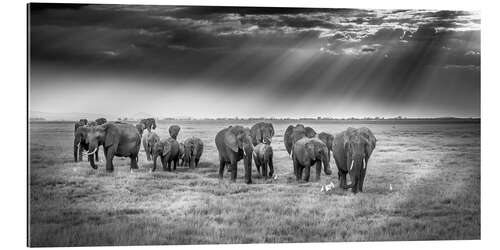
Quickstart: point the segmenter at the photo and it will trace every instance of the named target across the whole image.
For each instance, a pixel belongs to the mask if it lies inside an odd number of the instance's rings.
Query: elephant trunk
[[[74,144],[74,148],[73,146],[74,152],[74,161],[77,162],[78,162],[78,155],[79,147],[78,149],[79,140],[76,138],[75,137]]]
[[[97,169],[97,165],[95,163],[94,158],[94,154],[90,154],[89,153],[88,158],[90,162],[90,164],[93,169]],[[95,149],[97,149],[96,147]]]
[[[246,152],[244,157],[245,175],[246,184],[251,184],[252,182],[251,178],[252,166],[252,152]]]
[[[153,155],[153,167],[152,171],[155,171],[157,166],[157,159],[158,155],[159,154],[155,153]]]
[[[194,153],[193,153],[188,157],[189,159],[188,164],[189,162],[189,168],[192,169],[195,167],[194,158],[195,160]]]
[[[88,153],[87,153],[90,164],[93,169],[97,169],[97,165],[95,163],[94,158],[94,154],[98,149],[98,144],[91,143],[89,146]]]
[[[324,160],[323,158],[324,172],[327,175],[331,175],[332,173],[332,171],[330,165],[329,159],[327,156]]]

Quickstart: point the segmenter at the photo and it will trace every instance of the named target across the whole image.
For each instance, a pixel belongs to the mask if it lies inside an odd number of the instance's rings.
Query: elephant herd
[[[138,124],[134,125],[122,122],[108,122],[103,117],[92,122],[83,119],[75,124],[74,161],[81,161],[84,149],[93,169],[97,168],[94,159],[98,161],[98,147],[103,146],[107,171],[113,171],[114,167],[112,161],[114,156],[131,158],[131,170],[138,168],[137,162],[141,141],[148,161],[153,161],[153,168],[149,171],[155,171],[157,158],[160,157],[164,171],[176,170],[177,166],[188,166],[192,169],[197,167],[204,148],[202,140],[196,137],[190,137],[179,144],[177,137],[181,128],[177,125],[169,126],[169,133],[170,137],[161,139],[152,129],[156,129],[155,119],[151,118],[141,120]],[[322,170],[326,175],[331,175],[330,159],[332,154],[337,167],[340,186],[344,189],[351,189],[355,193],[363,191],[363,185],[368,161],[376,145],[376,138],[368,128],[350,128],[335,135],[323,132],[318,134],[313,128],[298,124],[288,126],[284,134],[284,142],[286,150],[292,159],[294,175],[298,181],[310,181],[310,167],[316,166],[316,181],[319,181]],[[219,179],[223,178],[226,167],[231,173],[231,181],[236,181],[237,175],[237,163],[243,159],[245,183],[252,184],[252,159],[260,176],[266,179],[274,176],[272,140],[275,133],[273,124],[259,121],[250,128],[237,125],[227,127],[220,130],[215,137],[215,143],[219,157]],[[350,178],[350,184],[346,183],[348,173]]]

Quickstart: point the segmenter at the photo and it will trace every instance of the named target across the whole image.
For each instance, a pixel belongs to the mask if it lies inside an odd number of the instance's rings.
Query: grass
[[[115,158],[115,173],[105,173],[103,161],[97,170],[91,169],[88,162],[74,163],[72,159],[72,123],[30,123],[30,221],[30,246],[156,245],[167,244],[257,243],[406,240],[455,240],[480,238],[480,147],[479,124],[405,125],[369,125],[378,139],[377,146],[369,163],[365,184],[365,192],[356,195],[336,188],[330,193],[320,193],[321,186],[332,181],[338,186],[335,164],[333,176],[322,176],[321,181],[299,184],[294,180],[291,160],[284,149],[282,134],[288,124],[275,123],[276,135],[273,139],[275,169],[278,179],[265,181],[257,176],[255,168],[253,174],[254,185],[244,185],[242,162],[238,167],[238,181],[231,183],[227,172],[222,182],[218,180],[217,153],[213,139],[214,135],[228,124],[209,122],[183,122],[179,140],[194,135],[200,137],[206,146],[198,169],[192,170],[180,166],[176,172],[162,172],[148,173],[153,163],[147,162],[142,148],[139,163],[140,169],[130,174],[128,158]],[[347,128],[349,124],[311,124],[316,130],[335,133]],[[168,124],[159,124],[156,132],[162,137],[168,136]]]

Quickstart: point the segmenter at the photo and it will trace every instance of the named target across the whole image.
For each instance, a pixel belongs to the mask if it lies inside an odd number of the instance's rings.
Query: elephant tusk
[[[350,169],[348,170],[352,170],[354,162],[354,160],[351,161]]]
[[[363,168],[366,169],[366,162],[364,157],[363,160]]]
[[[95,150],[90,153],[84,153],[85,155],[89,155],[93,154],[97,151],[97,147],[94,149]]]

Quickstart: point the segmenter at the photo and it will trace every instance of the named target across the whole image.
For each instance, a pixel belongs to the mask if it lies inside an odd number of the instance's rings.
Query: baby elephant
[[[198,138],[196,137],[192,137],[187,139],[184,141],[184,151],[183,164],[187,164],[191,168],[197,167],[201,156],[203,152],[203,146],[204,148],[203,142]]]
[[[292,151],[293,162],[294,168],[294,172],[298,181],[302,179],[302,174],[304,170],[304,181],[308,182],[310,175],[310,169],[312,165],[316,164],[316,181],[320,181],[320,174],[323,166],[324,172],[327,175],[331,175],[332,173],[329,162],[328,149],[325,143],[319,139],[315,138],[310,138],[304,137],[296,142],[293,146]]]
[[[259,143],[254,149],[253,154],[254,161],[258,172],[266,179],[273,176],[274,172],[273,162],[272,157],[273,159],[273,150],[271,146],[267,144],[263,143]],[[267,166],[269,166],[269,176],[267,173]],[[262,166],[262,175],[260,170],[261,169]]]
[[[171,171],[171,166],[173,161],[173,170],[176,170],[177,163],[179,158],[179,144],[176,140],[172,138],[163,139],[153,145],[153,167],[152,171],[156,171],[156,160],[158,156],[160,156],[164,172],[165,171]]]
[[[142,141],[144,149],[146,153],[147,159],[149,161],[151,161],[151,157],[153,154],[153,146],[160,141],[160,137],[154,132],[150,132],[143,136]]]

